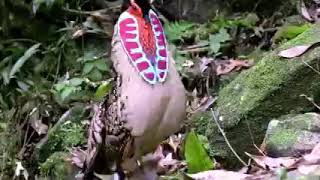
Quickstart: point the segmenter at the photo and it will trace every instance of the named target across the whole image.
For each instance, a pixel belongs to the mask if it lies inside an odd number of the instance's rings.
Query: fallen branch
[[[192,48],[184,50],[179,50],[178,52],[182,54],[188,53],[203,52],[210,50],[209,49],[209,47],[200,47],[198,48]]]
[[[224,138],[228,146],[232,152],[236,157],[244,166],[248,166],[240,157],[237,153],[233,148],[228,140],[224,131],[221,127],[216,116],[213,111],[211,107],[211,112],[214,120],[217,125],[218,128],[220,132]]]

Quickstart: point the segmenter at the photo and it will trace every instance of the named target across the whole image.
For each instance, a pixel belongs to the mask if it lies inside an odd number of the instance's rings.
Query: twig
[[[303,63],[310,68],[316,73],[319,75],[320,75],[320,73],[317,69],[313,68],[313,67],[303,60],[302,61]]]
[[[206,44],[197,44],[188,46],[182,49],[188,50],[189,49],[201,48],[204,47],[209,47],[209,43],[204,43]]]
[[[313,99],[309,97],[304,94],[300,95],[300,96],[304,97],[316,107],[316,108],[320,110],[320,106],[319,105],[315,103]]]
[[[207,51],[210,49],[207,47],[199,47],[201,48],[197,48],[182,50],[177,51],[180,53],[186,53],[201,52]]]
[[[260,152],[258,153],[260,153],[264,156],[266,156],[264,152],[257,146],[254,140],[252,131],[251,130],[250,125],[247,119],[245,119],[248,129],[250,137],[254,147]]]
[[[211,107],[211,112],[214,120],[217,125],[218,128],[223,137],[224,137],[225,141],[232,152],[236,157],[244,166],[248,166],[240,157],[233,148],[228,140],[224,131],[221,127],[218,121],[216,116],[213,111]]]

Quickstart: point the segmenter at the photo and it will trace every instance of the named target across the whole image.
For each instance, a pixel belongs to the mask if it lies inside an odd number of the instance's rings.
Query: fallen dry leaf
[[[168,153],[165,158],[160,160],[158,164],[158,172],[165,172],[165,174],[170,174],[176,171],[182,167],[186,166],[186,163],[183,162],[173,158],[172,155],[172,153]]]
[[[281,53],[277,54],[281,57],[288,58],[292,58],[300,56],[306,52],[312,45],[299,45],[301,46],[296,46],[279,52]]]
[[[43,124],[41,120],[32,119],[31,122],[31,127],[39,134],[37,135],[47,134],[48,130],[48,126],[45,124]]]
[[[308,9],[307,9],[303,0],[300,0],[300,8],[302,17],[304,17],[307,21],[312,22],[314,21],[310,14],[309,15]]]
[[[311,153],[310,154],[320,157],[320,143],[318,143],[313,149]]]
[[[203,57],[199,60],[201,61],[199,65],[200,67],[200,72],[202,73],[207,69],[209,64],[213,62],[214,59],[213,58]]]
[[[263,168],[267,170],[271,169],[275,169],[283,167],[288,169],[293,168],[293,166],[302,158],[285,157],[273,158],[265,156],[260,156],[252,155],[246,152],[244,153],[250,157],[250,158],[254,160],[256,164]]]
[[[288,58],[292,58],[297,57],[302,55],[311,49],[312,49],[320,45],[320,42],[315,42],[315,43],[308,45],[301,45],[297,46],[281,51],[280,51],[278,55],[281,57]]]
[[[181,134],[177,134],[179,135],[173,135],[169,137],[168,141],[168,145],[170,145],[174,151],[174,153],[177,153],[177,151],[180,146],[182,142],[183,138]]]
[[[83,168],[84,163],[86,159],[87,153],[83,150],[79,148],[73,148],[71,152],[71,158],[68,160],[72,162],[71,163],[80,168]]]
[[[242,68],[247,68],[252,66],[253,65],[253,61],[247,60],[237,60],[231,59],[229,60],[223,60],[215,61],[216,65],[216,71],[217,75],[223,75],[228,74],[234,70],[240,70]]]
[[[298,168],[298,172],[299,172],[304,175],[320,175],[320,165],[300,165]]]
[[[244,180],[247,178],[252,176],[253,175],[244,174],[231,171],[221,170],[209,170],[211,171],[206,171],[195,174],[187,174],[187,176],[195,180]]]
[[[319,22],[320,8],[320,4],[319,0],[314,0],[310,2],[309,7],[309,8],[306,7],[304,1],[302,0],[300,0],[300,12],[303,18],[307,20],[308,22],[315,23]]]
[[[212,105],[217,99],[217,97],[213,97],[210,95],[211,96],[206,96],[202,98],[195,97],[193,102],[191,104],[192,111],[191,113],[203,112],[209,109]]]
[[[314,164],[319,164],[320,162],[320,143],[318,143],[313,149],[311,153],[309,154],[304,155],[303,158],[303,164],[309,164],[307,165]]]

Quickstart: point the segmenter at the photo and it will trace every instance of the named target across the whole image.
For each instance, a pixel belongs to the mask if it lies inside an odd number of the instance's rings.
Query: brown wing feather
[[[81,168],[84,174],[84,179],[92,179],[94,171],[98,173],[111,173],[115,171],[114,166],[118,167],[121,162],[124,153],[129,143],[130,146],[131,137],[130,130],[124,127],[126,122],[121,118],[121,110],[123,106],[119,101],[119,94],[121,86],[121,77],[117,75],[115,77],[115,82],[112,89],[112,92],[108,94],[103,102],[98,105],[95,105],[94,110],[95,113],[90,123],[89,132],[88,130],[89,135],[88,139],[86,152],[84,155],[83,164]],[[76,156],[80,156],[77,152],[73,152]],[[81,163],[76,163],[80,166],[81,166]],[[79,150],[78,153],[82,153]],[[80,155],[83,156],[83,153]],[[79,161],[79,158],[76,160]]]

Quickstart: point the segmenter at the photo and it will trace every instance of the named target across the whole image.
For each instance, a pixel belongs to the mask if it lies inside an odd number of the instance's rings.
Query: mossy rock
[[[40,174],[42,178],[47,179],[63,180],[66,179],[74,179],[78,169],[77,169],[68,161],[67,160],[69,156],[69,154],[65,152],[55,152],[43,163],[40,166]]]
[[[317,102],[320,98],[320,75],[308,66],[311,66],[316,69],[319,62],[320,54],[320,46],[309,51],[300,57],[289,59],[280,58],[277,54],[282,50],[299,45],[311,44],[320,41],[320,25],[314,25],[311,28],[295,38],[284,44],[274,51],[269,53],[263,58],[252,68],[240,74],[229,84],[220,90],[219,95],[215,109],[219,115],[219,121],[224,129],[231,144],[242,157],[245,151],[254,153],[254,149],[253,143],[259,145],[262,141],[268,124],[270,120],[287,114],[307,112],[313,109],[313,105],[304,97],[301,96],[301,93],[313,98]],[[202,134],[207,136],[209,140],[215,156],[221,156],[231,160],[233,162],[234,157],[217,128],[209,113],[205,116],[201,116],[207,118],[203,124],[206,124],[207,128],[201,127]],[[197,115],[193,118],[196,122]]]
[[[320,115],[315,113],[306,113],[304,114],[295,115],[280,117],[282,118],[272,120],[269,124],[265,139],[265,147],[266,153],[270,156],[280,157],[287,156],[299,156],[303,154],[311,152],[315,145],[320,142]]]

